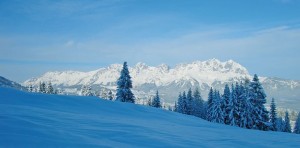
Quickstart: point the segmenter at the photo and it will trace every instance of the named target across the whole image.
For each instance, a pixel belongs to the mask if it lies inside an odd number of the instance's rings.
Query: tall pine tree
[[[44,82],[40,82],[39,85],[39,92],[42,93],[46,93],[46,84]]]
[[[241,88],[237,85],[235,89],[232,84],[232,89],[229,99],[228,108],[227,106],[228,112],[228,122],[227,124],[234,126],[239,126],[240,118],[240,106],[239,106],[240,104],[238,96],[240,96],[239,92],[239,88]]]
[[[176,100],[175,102],[173,111],[176,112],[178,112],[178,106]]]
[[[47,85],[46,89],[46,93],[50,94],[54,94],[54,89],[50,81]]]
[[[283,117],[278,117],[276,120],[276,127],[277,131],[283,132],[285,128],[285,123],[283,119],[281,118]]]
[[[212,119],[213,101],[215,94],[214,96],[214,92],[211,86],[208,96],[207,106],[206,115],[206,120],[211,121]]]
[[[297,134],[300,134],[300,113],[299,111],[295,124],[294,131],[293,132]]]
[[[276,107],[275,102],[273,97],[272,100],[270,107],[270,123],[272,123],[271,130],[276,131],[277,131],[277,127],[276,122],[277,118]]]
[[[233,115],[229,115],[233,113],[232,111],[233,109],[232,99],[230,90],[228,84],[226,84],[225,87],[223,95],[223,99],[221,107],[224,113],[224,123],[227,124],[231,124],[229,123],[233,121],[230,121],[234,119],[229,117],[233,117]]]
[[[190,87],[187,93],[186,99],[187,109],[187,113],[188,115],[192,115],[194,112],[193,103],[194,105],[193,100],[192,91]]]
[[[176,105],[176,112],[181,113],[183,113],[183,107],[182,109],[183,105],[183,102],[182,95],[180,92],[178,98],[178,103],[174,105]]]
[[[194,92],[193,95],[193,108],[194,112],[193,115],[201,118],[204,118],[204,110],[205,112],[204,106],[204,102],[202,98],[199,90],[198,87],[197,87]]]
[[[224,116],[223,111],[221,107],[222,103],[220,102],[222,101],[220,95],[218,91],[216,91],[215,90],[214,95],[212,106],[211,118],[211,122],[220,123],[224,123]]]
[[[284,121],[285,125],[284,123],[284,128],[283,132],[286,132],[291,133],[291,127],[290,123],[289,114],[287,110],[285,113],[285,117]]]
[[[131,77],[129,73],[128,67],[127,66],[127,62],[124,62],[122,71],[121,72],[120,76],[117,82],[117,87],[116,100],[122,102],[136,103],[135,102],[134,95],[131,91],[132,85]]]
[[[162,108],[161,103],[158,91],[157,90],[155,97],[153,99],[151,107],[152,106],[157,108],[161,108],[161,106]]]
[[[182,112],[183,114],[187,114],[188,112],[188,108],[187,99],[185,91],[184,91],[182,95],[182,107],[181,105]]]
[[[259,81],[258,77],[255,73],[253,80],[250,84],[250,89],[251,93],[250,98],[251,96],[251,100],[254,106],[255,107],[253,111],[254,115],[254,129],[264,130],[268,130],[270,125],[269,122],[269,117],[268,112],[265,107],[264,105],[266,102],[266,95],[262,86],[260,82]]]
[[[113,100],[113,95],[111,90],[109,90],[108,94],[108,98],[109,100]]]
[[[236,85],[236,87],[238,94],[240,93],[239,97],[238,97],[241,102],[240,118],[240,122],[239,126],[245,128],[252,129],[255,125],[255,119],[256,119],[254,115],[255,109],[254,105],[253,104],[253,99],[251,91],[250,91],[248,86],[246,86],[243,88],[242,86]]]
[[[81,89],[81,93],[80,94],[81,96],[85,96],[86,94],[87,89],[86,85],[83,85]]]

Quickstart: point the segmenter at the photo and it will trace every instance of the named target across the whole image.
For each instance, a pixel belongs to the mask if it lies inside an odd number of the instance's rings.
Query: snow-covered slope
[[[26,88],[21,85],[17,83],[7,79],[1,76],[0,77],[0,87],[8,87],[17,89],[22,90],[26,90]]]
[[[8,88],[0,88],[0,131],[1,136],[0,141],[0,147],[300,147],[300,135],[275,132],[267,132],[243,129],[235,127],[207,122],[199,118],[194,117],[154,108],[132,104],[108,101],[93,97],[65,96],[51,95],[28,93]]]
[[[213,59],[205,61],[197,61],[186,64],[180,64],[173,68],[171,68],[165,64],[160,65],[156,67],[150,66],[143,63],[138,63],[134,66],[129,68],[130,73],[132,77],[134,90],[135,95],[139,98],[145,99],[155,93],[156,90],[159,90],[165,102],[173,103],[177,98],[179,92],[191,88],[193,89],[199,87],[203,97],[206,98],[210,87],[213,87],[221,90],[226,83],[233,83],[242,81],[246,78],[252,79],[247,70],[247,69],[238,63],[232,60],[222,62],[216,59]],[[41,76],[41,77],[29,79],[22,84],[27,85],[38,85],[40,81],[48,82],[50,81],[56,87],[64,89],[69,93],[78,94],[83,84],[84,85],[92,85],[94,90],[107,89],[116,90],[116,80],[118,79],[122,66],[121,64],[113,64],[108,67],[89,72],[68,71],[56,72],[48,72]],[[273,78],[260,77],[261,81],[266,89],[269,100],[272,96],[276,98],[279,106],[287,108],[296,109],[300,101],[300,81],[296,81]],[[280,91],[282,87],[285,91]]]

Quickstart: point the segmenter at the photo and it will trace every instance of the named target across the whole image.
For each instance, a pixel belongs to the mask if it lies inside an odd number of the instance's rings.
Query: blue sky
[[[154,66],[164,63],[173,66],[179,63],[186,63],[198,60],[205,60],[213,58],[217,58],[223,61],[233,59],[247,68],[251,74],[257,73],[262,76],[269,76],[300,80],[300,0],[232,0],[228,1],[214,0],[205,1],[199,0],[156,0],[84,0],[80,1],[74,0],[67,1],[49,0],[0,0],[0,75],[16,81],[21,82],[32,77],[38,76],[48,71],[75,70],[85,71],[94,70],[115,63],[126,61],[131,65],[141,62]]]

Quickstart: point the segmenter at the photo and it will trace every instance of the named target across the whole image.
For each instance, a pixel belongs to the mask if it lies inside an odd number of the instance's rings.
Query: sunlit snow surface
[[[22,92],[17,90],[6,88],[0,88],[0,147],[100,147],[256,147],[300,147],[300,135],[275,132],[267,132],[243,129],[224,125],[211,123],[198,118],[159,109],[143,106],[125,103],[107,101],[94,97],[64,96],[37,94]]]

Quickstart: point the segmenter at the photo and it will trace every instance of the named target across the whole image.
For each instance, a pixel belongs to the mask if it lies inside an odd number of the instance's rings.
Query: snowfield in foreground
[[[267,132],[243,129],[224,125],[211,123],[198,118],[159,109],[126,103],[113,102],[93,97],[65,96],[38,94],[29,93],[7,88],[0,88],[0,147],[103,147],[300,147],[300,135],[275,132]]]

